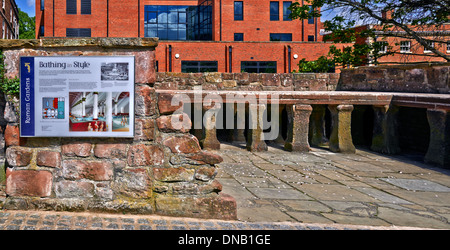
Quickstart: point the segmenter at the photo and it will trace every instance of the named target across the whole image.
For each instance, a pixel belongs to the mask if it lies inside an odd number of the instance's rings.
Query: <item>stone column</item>
[[[195,137],[200,141],[203,139],[203,114],[202,103],[193,103],[191,107],[193,108],[192,119],[191,118],[193,125],[193,132]]]
[[[330,137],[329,146],[330,150],[334,152],[349,153],[355,153],[356,151],[352,141],[351,128],[351,114],[353,109],[353,105],[329,105],[328,107],[331,112],[332,120],[332,131]]]
[[[268,149],[266,144],[264,140],[263,129],[263,115],[266,108],[266,104],[249,104],[250,121],[250,125],[247,138],[247,150],[254,152],[267,151]]]
[[[278,135],[276,139],[275,138],[275,143],[277,143],[281,144],[285,143],[285,141],[282,134],[283,126],[283,113],[282,113],[286,105],[279,104],[278,106],[279,110],[279,114],[277,128],[278,126]],[[273,125],[275,121],[271,121],[272,123]]]
[[[246,109],[245,104],[236,104],[234,105],[235,119],[235,123],[233,139],[236,142],[246,142],[245,133],[244,135],[245,129]]]
[[[400,152],[400,151],[397,122],[398,106],[383,105],[381,106],[373,106],[374,114],[374,123],[372,139],[371,150],[381,153],[386,154],[396,154]]]
[[[311,145],[314,146],[323,146],[328,145],[328,140],[326,136],[325,122],[326,106],[324,105],[312,105],[313,109],[310,117],[309,132],[309,140]]]
[[[430,163],[437,164],[441,166],[441,167],[450,168],[450,112],[447,110],[431,109],[427,109],[427,116],[430,128],[430,140],[427,152],[425,156],[425,162]]]
[[[203,105],[203,109],[205,112],[203,119],[204,125],[203,130],[204,128],[203,133],[204,137],[203,138],[200,142],[203,149],[216,150],[220,149],[220,143],[217,138],[216,131],[216,121],[217,115],[220,110],[221,106],[221,104],[217,103],[216,102],[214,106],[209,106]]]
[[[289,121],[287,138],[285,144],[285,149],[289,151],[304,152],[309,152],[310,148],[308,140],[309,122],[309,118],[311,114],[312,110],[311,105],[286,105],[288,116]]]

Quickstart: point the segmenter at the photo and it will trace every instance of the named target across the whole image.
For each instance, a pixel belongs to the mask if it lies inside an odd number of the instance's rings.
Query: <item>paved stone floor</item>
[[[442,229],[450,229],[450,170],[439,168],[400,156],[394,157],[378,154],[368,150],[358,149],[356,154],[345,154],[333,153],[326,149],[314,148],[308,153],[296,153],[284,151],[280,146],[269,147],[268,152],[252,153],[245,150],[244,145],[223,144],[219,152],[225,160],[220,165],[218,180],[222,183],[224,192],[236,198],[238,206],[238,219],[242,221],[257,222],[263,221],[317,223],[333,225],[342,224],[376,226],[401,226]]]
[[[324,149],[315,148],[309,153],[297,153],[287,152],[279,147],[269,147],[269,152],[252,153],[245,150],[244,145],[222,144],[221,150],[216,152],[224,157],[224,162],[219,165],[218,180],[223,184],[223,191],[236,198],[238,207],[238,221],[203,220],[190,218],[178,218],[149,215],[137,215],[28,211],[12,211],[0,210],[0,230],[45,230],[62,229],[77,230],[81,229],[122,230],[216,230],[227,229],[247,230],[286,229],[299,230],[388,229],[450,229],[450,170],[445,170],[403,157],[391,157],[364,150],[358,149],[356,154],[336,154]]]

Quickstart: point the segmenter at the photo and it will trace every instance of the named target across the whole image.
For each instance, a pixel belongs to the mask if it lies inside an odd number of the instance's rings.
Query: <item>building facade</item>
[[[1,0],[1,22],[0,26],[1,36],[2,39],[18,39],[19,37],[19,13],[18,8],[14,0]]]
[[[132,1],[106,0],[93,1],[89,0],[36,0],[36,38],[55,37],[159,37],[160,42],[156,50],[156,67],[159,72],[252,72],[287,73],[297,69],[298,62],[303,58],[314,60],[328,52],[331,43],[324,43],[320,34],[321,25],[320,18],[305,20],[290,20],[288,8],[293,1],[273,0],[243,0],[239,1],[229,0],[136,0]]]

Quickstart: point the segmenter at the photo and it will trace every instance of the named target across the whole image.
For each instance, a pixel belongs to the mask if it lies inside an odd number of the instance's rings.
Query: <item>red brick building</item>
[[[0,0],[1,2],[1,7],[0,11],[1,15],[0,31],[1,39],[18,39],[19,37],[19,13],[18,8],[14,0]]]
[[[55,37],[160,37],[160,43],[156,50],[156,65],[159,72],[200,72],[210,71],[229,72],[269,72],[286,73],[296,69],[300,59],[314,60],[327,53],[331,43],[324,43],[320,34],[321,24],[319,17],[309,20],[290,20],[288,8],[293,1],[273,0],[173,0],[135,0],[131,1],[111,0],[100,0],[96,1],[86,0],[38,0],[36,4],[36,38]]]

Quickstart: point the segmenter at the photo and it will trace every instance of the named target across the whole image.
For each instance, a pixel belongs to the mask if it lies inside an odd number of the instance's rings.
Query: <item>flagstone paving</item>
[[[333,153],[325,148],[314,148],[308,153],[287,152],[277,145],[272,145],[267,152],[248,152],[242,144],[222,144],[221,150],[216,152],[223,156],[224,160],[219,166],[218,180],[222,183],[224,192],[236,197],[238,208],[238,220],[246,222],[256,222],[267,221],[362,225],[371,226],[401,226],[424,227],[440,229],[450,229],[450,171],[402,156],[388,156],[375,153],[368,150],[358,149],[356,154],[345,154]]]

